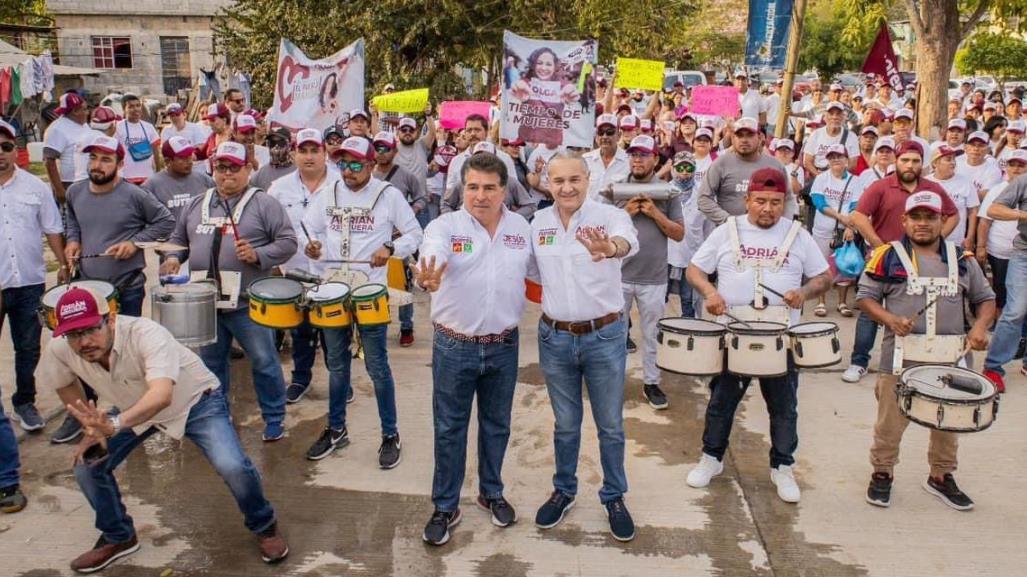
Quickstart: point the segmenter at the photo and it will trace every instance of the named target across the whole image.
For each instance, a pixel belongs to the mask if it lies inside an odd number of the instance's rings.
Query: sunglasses
[[[375,151],[380,154],[386,154],[390,152],[391,152],[392,148],[388,146],[382,145],[378,145],[374,146]]]
[[[404,127],[399,129],[399,132],[404,133],[411,133],[415,132],[415,129],[410,127]]]
[[[612,136],[616,134],[616,129],[612,128],[602,128],[597,131],[598,136]]]
[[[359,172],[363,170],[365,166],[364,162],[356,161],[340,161],[337,163],[340,170],[348,170],[351,172]]]
[[[674,169],[679,172],[682,172],[690,174],[695,172],[695,167],[692,163],[683,162],[682,163],[678,163],[674,165]]]
[[[329,138],[325,140],[325,144],[334,146],[341,145],[343,141],[343,139],[339,137],[329,137]]]
[[[239,173],[242,168],[242,165],[232,164],[216,164],[214,167],[215,172],[219,173],[224,174],[228,173],[235,174]]]
[[[628,153],[629,158],[634,159],[646,159],[654,156],[654,154],[650,152],[637,151]]]
[[[6,153],[10,153],[16,149],[16,145],[14,142],[7,141],[0,143],[0,151]]]

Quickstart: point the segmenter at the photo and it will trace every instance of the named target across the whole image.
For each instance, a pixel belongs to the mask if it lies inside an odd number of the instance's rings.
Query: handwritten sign
[[[488,119],[490,115],[491,103],[486,101],[449,101],[441,103],[440,108],[439,117],[442,128],[448,130],[463,129],[465,120],[469,115],[478,114]]]
[[[429,88],[423,88],[375,96],[371,101],[379,111],[407,114],[422,113],[428,104],[429,94]]]
[[[738,90],[732,86],[696,85],[692,89],[689,105],[689,111],[698,114],[737,118],[740,110]]]
[[[618,57],[616,61],[616,87],[634,89],[660,91],[663,87],[665,62],[659,61],[644,60]]]

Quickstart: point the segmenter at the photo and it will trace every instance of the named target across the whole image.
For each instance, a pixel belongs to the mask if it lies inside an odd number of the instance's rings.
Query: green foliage
[[[958,72],[963,75],[992,75],[998,78],[1027,78],[1027,41],[1005,33],[985,33],[974,35],[966,46],[957,52],[955,63]]]
[[[879,6],[862,7],[828,1],[813,1],[808,9],[805,17],[802,42],[799,59],[799,70],[817,69],[821,78],[829,78],[841,72],[859,70],[879,28],[880,20],[883,16],[883,9]]]
[[[0,3],[0,23],[41,26],[50,26],[54,23],[51,18],[47,16],[45,0],[2,0]]]

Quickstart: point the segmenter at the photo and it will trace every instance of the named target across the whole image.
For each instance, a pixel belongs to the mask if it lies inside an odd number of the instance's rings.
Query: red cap
[[[225,160],[238,166],[244,166],[247,161],[247,156],[246,147],[239,143],[232,141],[226,141],[217,147],[216,151],[213,158],[214,161]]]
[[[164,158],[180,158],[191,157],[196,148],[186,139],[180,136],[172,136],[163,143],[161,149]]]
[[[99,325],[105,315],[109,314],[109,307],[106,300],[102,298],[91,289],[79,286],[73,285],[56,302],[56,327],[53,333],[53,337],[60,337],[68,332],[90,328]]]
[[[393,151],[396,147],[396,140],[394,134],[386,131],[380,131],[373,137],[373,145],[382,145],[387,147]]]
[[[361,160],[368,161],[374,160],[375,154],[371,141],[363,137],[351,136],[343,141],[340,147],[332,154],[333,160],[339,160],[343,154],[347,153]]]
[[[223,103],[213,103],[208,106],[206,117],[207,120],[212,120],[219,117],[227,120],[231,117],[231,113],[227,106]]]
[[[63,115],[70,111],[79,107],[85,105],[85,100],[78,94],[74,92],[67,92],[60,97],[60,104],[55,110],[56,114]]]
[[[627,151],[629,153],[636,151],[646,152],[652,154],[658,154],[657,144],[654,138],[648,135],[643,134],[634,137],[631,141]]]
[[[908,152],[914,152],[922,157],[923,159],[924,153],[922,146],[914,140],[906,140],[899,145],[896,151],[896,158]]]
[[[96,133],[88,143],[82,150],[85,154],[95,150],[103,152],[116,154],[119,160],[124,157],[124,148],[120,142],[115,138],[107,136],[101,133]]]
[[[788,187],[787,180],[784,173],[774,168],[766,167],[758,170],[753,173],[750,178],[748,188],[748,192],[776,192],[784,194],[788,193]]]

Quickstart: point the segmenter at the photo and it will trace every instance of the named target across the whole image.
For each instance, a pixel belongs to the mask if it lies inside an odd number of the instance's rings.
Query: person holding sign
[[[527,142],[562,145],[564,125],[563,114],[565,105],[576,102],[580,96],[575,83],[564,78],[563,64],[552,49],[544,47],[535,50],[528,56],[528,71],[513,85],[512,94],[520,102],[524,116],[518,135],[521,140]]]

